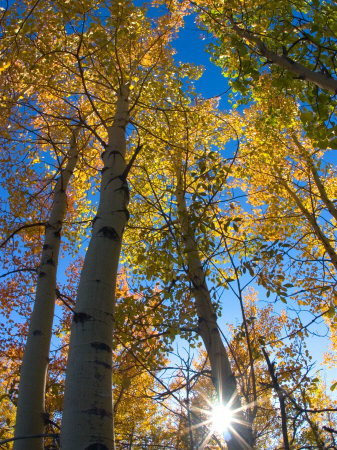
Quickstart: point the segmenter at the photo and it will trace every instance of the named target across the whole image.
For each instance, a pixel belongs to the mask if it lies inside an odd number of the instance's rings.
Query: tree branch
[[[40,222],[36,223],[23,225],[18,228],[14,231],[0,244],[0,248],[3,248],[11,238],[12,238],[18,233],[22,230],[34,227],[39,227],[46,226],[46,223],[44,222]]]

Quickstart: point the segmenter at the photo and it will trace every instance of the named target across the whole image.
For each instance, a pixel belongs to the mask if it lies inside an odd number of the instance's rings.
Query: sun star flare
[[[230,408],[226,405],[220,404],[218,404],[213,406],[211,414],[211,418],[212,428],[221,435],[227,431],[229,427],[233,417],[233,413]]]

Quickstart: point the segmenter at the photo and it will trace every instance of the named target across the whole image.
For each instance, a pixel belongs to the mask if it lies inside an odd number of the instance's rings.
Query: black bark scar
[[[92,342],[91,345],[94,348],[98,350],[103,350],[109,352],[111,352],[111,347],[106,344],[102,342]]]
[[[84,450],[109,450],[108,447],[100,443],[95,443],[93,444],[92,444],[85,448]]]
[[[104,227],[103,227],[99,230],[98,234],[101,234],[106,238],[114,240],[118,240],[118,235],[114,228],[106,226]]]
[[[83,323],[91,319],[93,317],[85,313],[81,312],[78,313],[74,313],[74,315],[73,319],[75,323],[79,323],[77,322]]]

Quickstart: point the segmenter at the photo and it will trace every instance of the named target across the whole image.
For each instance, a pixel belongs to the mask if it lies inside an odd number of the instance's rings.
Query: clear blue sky
[[[229,108],[230,106],[227,102],[227,94],[223,94],[228,90],[228,86],[226,78],[221,73],[221,69],[214,64],[210,62],[210,55],[206,52],[205,48],[211,41],[211,37],[197,27],[194,16],[190,15],[185,18],[185,27],[180,31],[178,39],[173,41],[173,45],[177,51],[177,53],[175,57],[176,61],[188,62],[204,66],[205,68],[203,76],[195,83],[196,89],[206,98],[217,96],[221,96],[220,108]]]

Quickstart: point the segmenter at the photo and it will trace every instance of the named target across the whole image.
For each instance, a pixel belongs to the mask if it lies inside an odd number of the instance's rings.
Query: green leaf
[[[337,382],[336,382],[332,384],[330,388],[331,391],[334,391],[335,390],[337,386]]]
[[[328,146],[329,146],[329,148],[333,149],[337,149],[337,138],[332,138],[334,139],[331,139]]]

